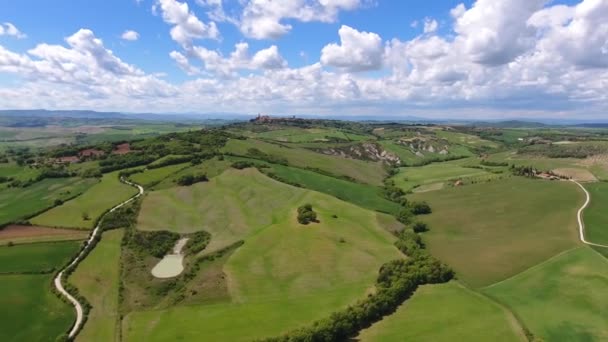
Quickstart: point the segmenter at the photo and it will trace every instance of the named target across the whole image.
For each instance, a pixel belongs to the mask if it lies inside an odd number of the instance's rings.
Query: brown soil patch
[[[590,182],[597,181],[597,179],[590,171],[586,169],[572,168],[560,168],[552,171],[558,175],[569,177],[577,181],[584,182]]]
[[[93,149],[84,149],[86,150],[81,150],[79,153],[80,156],[88,157],[93,156],[100,156],[105,154],[105,152],[101,150]]]
[[[9,241],[18,242],[23,242],[25,241],[30,242],[39,241],[60,240],[85,239],[88,235],[88,231],[82,231],[66,229],[58,229],[38,226],[16,225],[9,225],[0,231],[0,242],[5,242]]]
[[[62,157],[54,159],[58,162],[63,163],[75,163],[79,162],[79,158],[76,156],[65,156],[67,157]]]
[[[116,146],[114,150],[111,152],[114,154],[121,154],[119,155],[130,153],[131,151],[130,144],[128,143],[124,143]]]

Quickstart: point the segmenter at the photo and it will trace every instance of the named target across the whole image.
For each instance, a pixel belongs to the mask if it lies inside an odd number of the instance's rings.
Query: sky
[[[542,118],[559,119],[608,119],[608,0],[455,0],[89,0],[21,0],[0,2],[0,109],[83,109],[103,111],[162,113],[228,113],[284,115],[405,116],[460,119]]]

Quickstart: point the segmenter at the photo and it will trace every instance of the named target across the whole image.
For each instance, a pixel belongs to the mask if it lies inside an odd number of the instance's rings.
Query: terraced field
[[[76,199],[67,202],[41,214],[30,220],[33,224],[51,227],[80,228],[93,228],[97,219],[105,212],[117,204],[131,197],[137,193],[137,189],[128,185],[121,183],[118,177],[118,172],[114,172],[103,175],[101,182],[97,183],[81,196]]]
[[[228,170],[208,183],[151,193],[143,202],[138,229],[172,229],[176,231],[186,231],[204,228],[212,234],[212,244],[208,248],[212,250],[238,239],[245,239],[245,244],[234,252],[224,267],[232,300],[228,303],[180,306],[157,311],[134,312],[128,315],[123,323],[123,334],[127,340],[164,340],[178,332],[186,339],[198,338],[209,340],[247,340],[276,335],[325,316],[363,296],[373,284],[380,266],[386,261],[402,257],[392,244],[394,237],[380,227],[375,213],[322,194],[285,185],[268,178],[252,168],[241,171]],[[297,223],[295,209],[305,203],[311,203],[321,222],[305,226]],[[151,321],[158,322],[152,327],[148,325]]]

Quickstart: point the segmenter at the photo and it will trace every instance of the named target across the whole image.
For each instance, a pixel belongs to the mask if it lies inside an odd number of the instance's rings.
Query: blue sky
[[[377,115],[413,115],[435,117],[534,117],[607,118],[608,58],[608,0],[562,1],[528,0],[425,1],[365,0],[172,0],[43,1],[0,2],[0,108],[84,109],[159,112],[213,112]],[[234,50],[241,51],[240,57],[230,58]]]

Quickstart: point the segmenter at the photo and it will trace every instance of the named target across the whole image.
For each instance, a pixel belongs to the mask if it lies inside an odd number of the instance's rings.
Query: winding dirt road
[[[68,335],[70,339],[74,338],[79,330],[83,322],[83,311],[81,303],[67,291],[65,289],[62,284],[62,278],[65,271],[73,267],[85,256],[84,253],[86,249],[101,231],[100,226],[102,220],[100,218],[98,225],[95,227],[81,252],[73,259],[71,263],[58,273],[54,280],[55,288],[72,303],[76,311],[77,316],[74,324]],[[139,185],[128,181],[124,179],[120,179],[124,183],[138,188],[139,192],[129,199],[113,207],[108,213],[112,212],[121,207],[129,203],[139,197],[144,193],[144,189]]]
[[[579,186],[584,192],[586,196],[586,200],[582,207],[578,210],[577,216],[579,228],[579,235],[581,242],[582,242],[588,245],[600,247],[608,248],[608,246],[587,241],[585,238],[584,229],[584,222],[582,216],[582,214],[585,208],[589,205],[590,201],[590,196],[589,192],[585,189],[583,185],[578,182],[574,180],[570,180]]]

